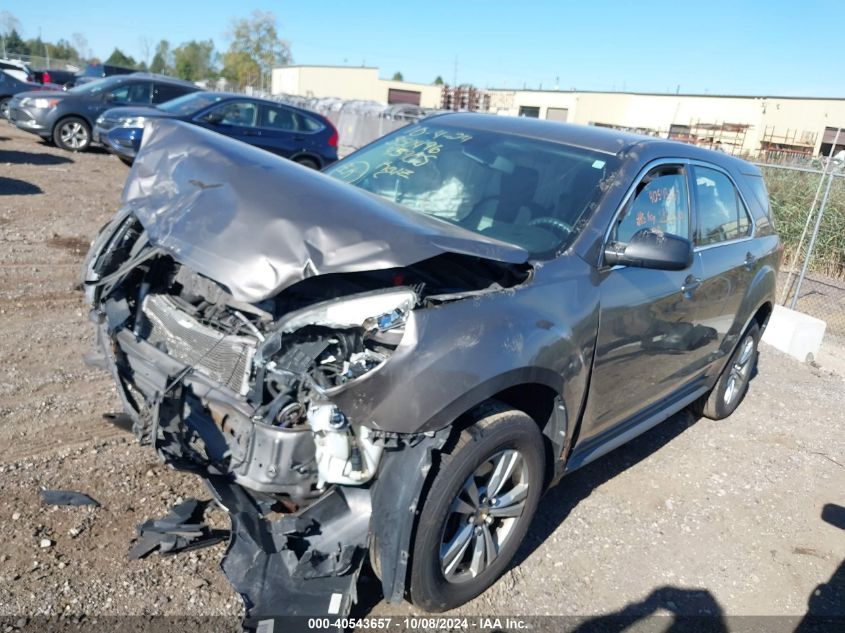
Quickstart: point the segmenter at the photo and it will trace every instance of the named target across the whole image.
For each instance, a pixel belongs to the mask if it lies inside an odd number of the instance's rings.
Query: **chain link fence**
[[[815,164],[799,165],[760,165],[769,191],[772,209],[778,231],[784,244],[784,258],[778,286],[778,303],[820,319],[827,323],[824,345],[845,349],[845,172],[843,160],[815,159]]]

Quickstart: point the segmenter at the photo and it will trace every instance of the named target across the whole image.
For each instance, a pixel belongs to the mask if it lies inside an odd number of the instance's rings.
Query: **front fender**
[[[595,341],[597,307],[587,292],[578,292],[579,279],[546,285],[531,285],[512,291],[501,291],[415,311],[410,314],[403,340],[385,365],[346,390],[331,396],[352,422],[383,431],[406,434],[433,431],[447,426],[463,413],[504,389],[526,383],[543,384],[560,395],[568,410],[578,412],[585,392]],[[560,294],[562,300],[557,303],[547,300],[551,292]],[[579,296],[589,300],[578,301]]]

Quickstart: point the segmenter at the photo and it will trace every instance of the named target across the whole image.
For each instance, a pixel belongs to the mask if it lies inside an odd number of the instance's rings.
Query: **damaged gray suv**
[[[589,463],[687,406],[712,419],[725,418],[740,404],[754,371],[759,338],[772,309],[780,249],[760,171],[748,162],[692,146],[599,128],[475,114],[451,114],[432,117],[379,140],[319,173],[194,126],[161,120],[149,128],[125,187],[122,208],[94,241],[85,265],[85,285],[99,350],[90,360],[111,372],[137,437],[169,464],[201,475],[233,523],[223,570],[245,601],[248,618],[349,613],[362,563],[368,557],[389,602],[407,598],[426,611],[445,611],[478,596],[506,570],[531,523],[542,493],[567,473]]]

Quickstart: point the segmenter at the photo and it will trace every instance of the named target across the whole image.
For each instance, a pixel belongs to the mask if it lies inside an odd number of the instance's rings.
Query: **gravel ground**
[[[825,504],[845,505],[845,433],[841,424],[845,393],[841,377],[824,368],[803,365],[764,346],[758,375],[738,412],[727,421],[695,420],[685,412],[563,481],[545,496],[526,542],[510,571],[489,591],[457,612],[465,615],[550,614],[586,616],[615,613],[621,609],[698,614],[801,616],[818,585],[833,580],[815,599],[842,614],[845,531],[820,519]],[[81,364],[90,335],[77,285],[79,266],[90,238],[116,209],[127,168],[106,153],[68,154],[3,124],[0,128],[0,333],[0,533],[0,616],[71,613],[90,615],[240,615],[241,604],[218,568],[225,545],[169,557],[156,555],[136,562],[126,558],[138,523],[161,514],[184,496],[208,497],[198,479],[160,465],[154,455],[101,417],[118,406],[108,377]],[[80,490],[101,501],[100,508],[44,507],[39,500],[40,487]],[[364,580],[359,615],[412,614],[411,605],[385,605],[372,581]],[[216,525],[226,525],[221,511],[213,509],[209,518]]]

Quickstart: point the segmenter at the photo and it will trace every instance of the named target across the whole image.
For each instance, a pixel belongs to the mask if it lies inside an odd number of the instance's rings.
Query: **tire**
[[[79,117],[70,116],[60,120],[54,127],[52,137],[55,144],[64,150],[76,152],[87,150],[91,142],[91,132],[90,127],[86,121]]]
[[[0,98],[0,118],[9,120],[9,108],[10,100],[9,96],[4,98]]]
[[[306,157],[300,157],[302,158],[297,158],[293,161],[305,167],[316,170],[319,170],[320,168],[319,164],[313,159]]]
[[[411,603],[430,612],[440,612],[457,607],[482,593],[504,572],[523,540],[534,514],[544,485],[545,455],[542,435],[535,421],[524,413],[497,402],[490,402],[475,412],[473,425],[463,431],[453,449],[443,454],[420,513],[413,545],[408,592]],[[500,482],[496,498],[486,499],[487,490],[496,484],[497,465],[500,473],[511,472]],[[472,504],[473,489],[477,502]]]
[[[734,351],[716,383],[710,393],[705,395],[693,405],[693,412],[713,420],[720,420],[728,417],[734,412],[746,395],[751,378],[757,363],[760,328],[755,321],[747,330]]]

